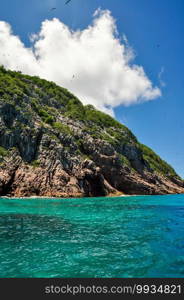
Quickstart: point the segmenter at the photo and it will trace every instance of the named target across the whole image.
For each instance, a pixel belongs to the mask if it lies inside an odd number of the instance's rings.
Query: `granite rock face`
[[[138,142],[136,138],[127,128],[110,117],[96,110],[91,106],[83,106],[80,101],[66,90],[39,78],[26,76],[19,73],[7,71],[1,67],[0,72],[0,190],[0,196],[11,196],[22,197],[29,196],[68,197],[103,196],[125,194],[155,194],[184,193],[184,182],[167,163],[160,159],[152,150]]]

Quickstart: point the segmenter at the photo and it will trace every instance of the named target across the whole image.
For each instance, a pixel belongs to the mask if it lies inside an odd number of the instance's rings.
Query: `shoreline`
[[[18,197],[18,196],[16,197],[0,196],[0,200],[3,199],[35,199],[52,199],[59,200],[66,199],[64,200],[71,199],[89,199],[94,198],[98,199],[103,198],[119,198],[141,196],[163,196],[180,195],[184,195],[184,193],[180,193],[182,194],[171,194],[153,195],[145,195],[131,194],[133,195],[127,194],[126,196],[126,194],[110,196],[106,196],[92,197],[54,197],[44,196],[40,196]]]
[[[0,196],[0,199],[81,199],[86,198],[84,199],[98,198],[96,199],[101,198],[113,198],[124,197],[139,196],[137,195],[126,195],[122,194],[124,195],[112,196],[107,196],[91,197],[56,197],[40,196],[33,196],[25,197],[27,196],[23,197],[14,197]]]

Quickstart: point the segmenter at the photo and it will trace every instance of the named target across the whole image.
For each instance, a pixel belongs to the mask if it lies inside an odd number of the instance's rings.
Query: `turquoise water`
[[[0,199],[0,277],[110,277],[120,278],[129,277],[184,277],[184,195],[171,195],[169,196],[141,196],[112,198],[54,199]]]

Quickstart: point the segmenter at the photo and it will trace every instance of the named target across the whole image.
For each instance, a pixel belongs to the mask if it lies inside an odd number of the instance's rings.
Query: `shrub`
[[[40,161],[39,160],[35,160],[31,162],[31,166],[35,168],[38,168],[40,165]]]
[[[0,147],[0,156],[3,156],[4,157],[8,155],[8,150],[1,146]]]
[[[148,147],[142,144],[139,144],[139,148],[141,149],[143,156],[144,160],[147,162],[150,167],[150,168],[159,173],[163,175],[168,176],[178,177],[178,176],[173,168],[167,163],[163,160],[152,150]]]
[[[58,130],[58,131],[67,135],[72,135],[72,132],[69,126],[63,124],[59,122],[54,122],[52,125],[54,129]]]
[[[69,100],[66,106],[66,111],[65,115],[68,117],[70,117],[74,119],[81,120],[81,121],[85,119],[85,111],[84,107],[80,101],[76,98],[73,98]]]
[[[92,109],[92,107],[86,106],[85,109],[85,119],[89,121],[91,121],[97,124],[102,127],[110,127],[121,128],[121,124],[117,121],[108,115],[102,112],[95,109]]]
[[[119,154],[119,158],[122,164],[123,165],[124,165],[130,168],[131,170],[132,168],[130,161],[127,159],[127,157],[121,154]]]

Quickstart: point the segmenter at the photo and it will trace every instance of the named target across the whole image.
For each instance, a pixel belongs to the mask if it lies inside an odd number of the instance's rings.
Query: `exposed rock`
[[[102,196],[121,194],[153,194],[184,193],[184,182],[167,163],[163,161],[150,149],[140,144],[132,133],[127,128],[111,118],[89,106],[84,107],[77,98],[64,89],[53,84],[35,77],[31,77],[8,71],[1,68],[0,73],[1,78],[0,105],[0,195],[21,197],[28,196],[65,197]],[[7,80],[11,80],[11,89],[8,89]],[[12,88],[12,82],[16,85]]]

